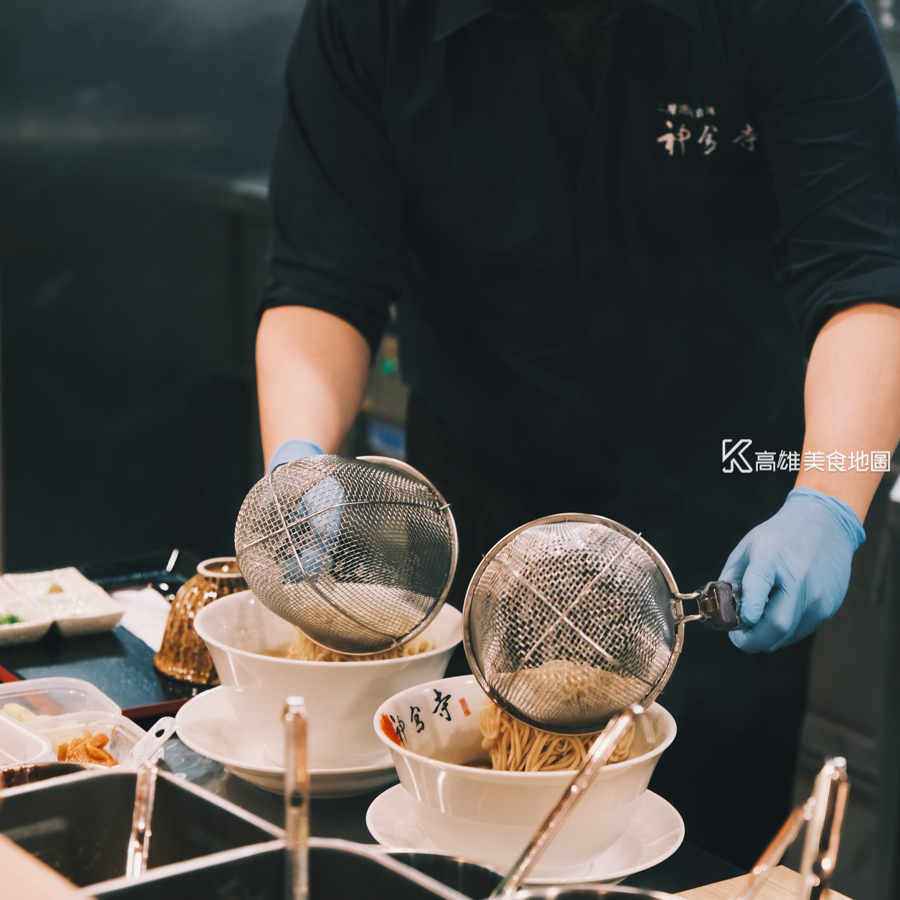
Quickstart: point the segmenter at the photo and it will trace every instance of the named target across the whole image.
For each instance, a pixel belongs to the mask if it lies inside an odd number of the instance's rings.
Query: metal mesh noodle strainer
[[[398,461],[376,457],[353,459],[329,455],[307,457],[279,467],[259,481],[245,498],[236,521],[235,544],[238,565],[247,582],[261,602],[278,615],[294,624],[315,642],[339,653],[366,655],[398,647],[422,631],[441,608],[455,572],[458,545],[455,525],[447,503],[430,483],[413,468]]]
[[[680,594],[670,570],[655,549],[629,528],[599,516],[565,514],[543,518],[517,529],[493,547],[474,574],[468,589],[463,612],[464,645],[472,670],[485,692],[497,705],[528,725],[558,734],[586,734],[600,731],[611,717],[632,704],[647,705],[658,695],[671,673],[682,646],[684,622],[698,619],[724,631],[739,626],[733,586],[717,582],[691,594]],[[685,617],[682,600],[697,599],[700,612]]]

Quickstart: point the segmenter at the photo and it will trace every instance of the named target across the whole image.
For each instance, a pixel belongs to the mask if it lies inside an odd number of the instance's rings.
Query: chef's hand
[[[306,580],[314,582],[333,565],[333,552],[339,533],[345,494],[335,476],[328,475],[311,486],[294,504],[293,514],[288,521],[290,540],[285,540],[276,554],[286,583],[300,583]],[[282,443],[272,456],[267,467],[267,472],[272,472],[279,466],[307,457],[325,454],[319,446],[306,440],[292,439]]]
[[[271,457],[265,472],[270,473],[280,465],[313,455],[323,455],[324,451],[316,443],[300,439],[289,439],[280,444]]]
[[[801,487],[791,491],[779,512],[749,532],[730,555],[719,580],[742,583],[741,620],[751,627],[728,634],[734,644],[747,652],[773,651],[806,637],[836,613],[847,591],[853,554],[865,539],[865,533],[856,512],[844,502],[815,490]]]

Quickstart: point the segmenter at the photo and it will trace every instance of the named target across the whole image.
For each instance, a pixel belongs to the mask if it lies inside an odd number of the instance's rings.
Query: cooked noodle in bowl
[[[529,772],[578,771],[597,735],[573,736],[558,735],[539,730],[521,722],[486,698],[479,713],[479,726],[483,736],[482,747],[488,751],[491,769],[495,771]],[[633,723],[609,758],[608,765],[624,761],[629,758],[634,741],[635,729]]]
[[[324,647],[314,642],[299,629],[295,629],[295,633],[284,654],[286,659],[320,662],[352,662],[394,659],[417,655],[434,649],[432,643],[427,639],[420,636],[412,639],[398,648],[364,656],[344,654]],[[270,655],[280,655],[276,652]]]
[[[389,755],[369,725],[373,713],[386,698],[408,687],[442,676],[455,646],[461,641],[460,613],[446,604],[420,636],[398,650],[372,657],[356,657],[336,661],[333,655],[299,635],[295,627],[266,608],[250,590],[217,599],[198,614],[193,626],[209,648],[221,682],[238,721],[265,743],[273,764],[283,765],[283,741],[281,719],[286,696],[303,695],[309,718],[309,766],[318,772],[390,765]]]
[[[517,722],[491,705],[485,708],[486,697],[472,675],[437,680],[404,690],[383,703],[374,717],[375,731],[391,752],[403,788],[418,801],[417,812],[421,827],[443,851],[487,864],[503,872],[511,866],[569,783],[591,738],[548,735]],[[619,762],[606,764],[538,864],[533,875],[537,878],[551,878],[588,863],[620,839],[635,816],[659,757],[675,736],[674,718],[658,704],[652,704],[615,751]],[[545,771],[515,771],[534,765],[543,766]],[[492,768],[492,754],[507,770]]]

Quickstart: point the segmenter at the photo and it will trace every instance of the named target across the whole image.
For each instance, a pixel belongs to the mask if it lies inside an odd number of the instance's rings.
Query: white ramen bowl
[[[379,707],[374,720],[376,734],[390,750],[403,788],[419,802],[418,810],[421,827],[444,852],[488,864],[504,872],[512,866],[573,777],[573,772],[528,773],[495,771],[477,765],[491,765],[484,749],[477,716],[486,697],[473,676],[457,676],[411,687],[393,696]],[[534,874],[543,877],[559,876],[591,861],[614,844],[623,835],[633,819],[660,755],[676,736],[674,717],[654,703],[638,719],[630,759],[603,767],[539,862]]]
[[[265,742],[273,765],[283,765],[283,734],[281,720],[286,697],[298,694],[305,699],[309,722],[308,747],[310,769],[331,770],[390,764],[388,754],[371,727],[372,716],[379,705],[398,691],[442,676],[455,646],[461,641],[460,612],[446,604],[422,634],[436,648],[423,654],[395,659],[346,662],[318,662],[291,660],[277,654],[285,654],[296,632],[294,626],[268,610],[250,590],[219,598],[201,610],[193,623],[197,633],[207,643],[222,684],[239,689],[226,692],[239,722]]]

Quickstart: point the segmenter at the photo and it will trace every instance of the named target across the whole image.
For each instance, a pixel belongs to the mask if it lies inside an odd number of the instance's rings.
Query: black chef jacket
[[[403,378],[487,472],[509,479],[550,478],[559,486],[598,491],[611,482],[631,490],[652,472],[683,484],[722,475],[722,440],[767,436],[767,451],[800,451],[798,430],[773,431],[773,422],[800,421],[804,354],[829,314],[869,299],[900,306],[900,224],[897,99],[874,27],[861,0],[634,0],[620,5],[597,26],[601,50],[596,90],[589,90],[541,10],[524,0],[308,0],[287,67],[287,99],[271,177],[273,221],[271,276],[261,308],[297,304],[323,309],[350,321],[376,348],[390,303],[398,300]]]
[[[804,356],[826,317],[857,302],[900,302],[900,225],[897,100],[875,31],[861,0],[624,0],[597,23],[596,50],[573,63],[549,18],[531,0],[308,0],[287,70],[287,99],[272,175],[272,273],[261,308],[300,303],[342,316],[376,346],[390,303],[398,299],[402,372],[414,392],[408,424],[410,459],[446,493],[459,526],[461,590],[484,552],[508,530],[542,514],[572,510],[601,513],[642,531],[669,563],[684,591],[713,578],[743,532],[777,510],[795,474],[723,472],[722,441],[750,438],[756,451],[801,451]],[[740,654],[723,636],[695,627],[661,700],[678,721],[679,737],[664,755],[650,785],[683,814],[690,841],[748,868],[787,815],[805,693],[808,640],[771,655]],[[748,779],[690,778],[700,759],[756,775]],[[893,448],[820,448],[825,453]]]

